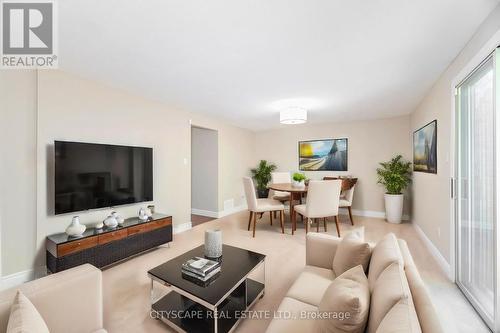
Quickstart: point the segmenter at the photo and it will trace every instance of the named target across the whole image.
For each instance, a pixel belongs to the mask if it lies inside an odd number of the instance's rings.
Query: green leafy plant
[[[381,167],[377,168],[377,173],[378,179],[377,183],[383,185],[386,189],[386,194],[401,194],[404,189],[408,186],[411,181],[411,162],[405,161],[401,155],[398,155],[387,162],[383,162],[379,163]]]
[[[265,160],[261,160],[256,168],[251,169],[252,176],[255,181],[257,185],[256,187],[260,197],[268,197],[264,192],[268,193],[267,192],[267,186],[271,179],[271,172],[276,171],[276,165],[269,163]]]
[[[300,182],[304,180],[306,180],[306,176],[304,174],[296,172],[296,173],[293,174],[292,179],[295,181]]]

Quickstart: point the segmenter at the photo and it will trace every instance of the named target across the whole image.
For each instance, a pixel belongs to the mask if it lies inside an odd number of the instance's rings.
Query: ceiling
[[[480,24],[498,4],[498,0],[348,0],[196,0],[105,0],[65,0],[58,2],[59,18],[59,61],[61,69],[123,89],[179,109],[217,117],[241,127],[257,130],[279,127],[279,109],[288,106],[308,107],[310,123],[380,118],[408,114],[413,111],[426,92],[469,40]]]

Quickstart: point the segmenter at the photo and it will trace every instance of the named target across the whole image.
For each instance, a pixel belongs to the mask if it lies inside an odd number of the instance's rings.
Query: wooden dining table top
[[[290,183],[278,183],[274,184],[269,184],[267,188],[278,191],[296,193],[302,193],[307,192],[308,188],[307,186],[302,187],[298,187],[294,186]]]

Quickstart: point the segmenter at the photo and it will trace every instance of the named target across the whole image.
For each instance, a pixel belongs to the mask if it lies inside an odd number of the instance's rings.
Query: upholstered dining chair
[[[354,222],[352,212],[352,207],[354,192],[355,187],[358,179],[356,178],[346,178],[328,177],[324,177],[323,180],[328,180],[341,179],[342,181],[341,193],[340,197],[339,206],[341,208],[347,208],[348,210],[350,221],[353,226]]]
[[[325,181],[310,180],[308,187],[308,194],[306,204],[296,205],[294,208],[294,214],[297,213],[306,218],[305,224],[306,234],[308,231],[308,226],[311,219],[316,222],[317,231],[319,231],[319,219],[323,217],[324,230],[327,231],[326,217],[334,217],[338,236],[340,237],[340,233],[338,221],[338,215],[341,187],[342,180],[323,180]]]
[[[291,177],[289,172],[272,172],[271,175],[271,183],[274,184],[283,183],[290,184],[291,182]],[[270,197],[275,200],[281,201],[282,203],[290,200],[290,193],[286,192],[270,190]]]
[[[274,184],[283,183],[290,184],[291,182],[291,177],[289,172],[272,172],[271,175],[271,183]],[[271,190],[269,192],[269,198],[271,198],[275,200],[277,200],[284,204],[285,202],[290,200],[290,193],[286,192]],[[274,217],[276,218],[277,211],[274,212]]]
[[[257,214],[261,213],[269,212],[270,218],[270,223],[272,226],[273,218],[273,212],[278,211],[280,212],[280,218],[281,230],[284,234],[284,205],[279,201],[272,199],[267,198],[263,199],[257,199],[256,193],[253,181],[250,177],[243,177],[243,181],[245,193],[246,198],[249,212],[248,230],[250,230],[251,223],[253,222],[253,237],[255,237],[255,231],[257,219]]]
[[[354,190],[356,185],[356,181],[354,181],[351,185],[350,183],[350,188],[342,191],[339,203],[339,207],[342,208],[347,208],[348,210],[350,220],[352,225],[354,225],[354,223],[352,213],[352,205],[354,193]],[[354,179],[352,180],[356,180],[358,179]]]

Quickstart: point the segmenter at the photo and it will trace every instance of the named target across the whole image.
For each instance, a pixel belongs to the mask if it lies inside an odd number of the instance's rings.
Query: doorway
[[[218,132],[215,130],[192,126],[191,129],[191,222],[193,226],[210,221],[218,217]]]
[[[486,59],[456,87],[455,106],[455,191],[454,199],[456,240],[456,283],[483,319],[494,332],[499,332],[499,279],[497,258],[499,241],[498,234],[498,180],[499,154],[498,135],[500,128],[497,124],[500,117],[496,113],[499,82],[498,69],[500,57],[498,49]]]

